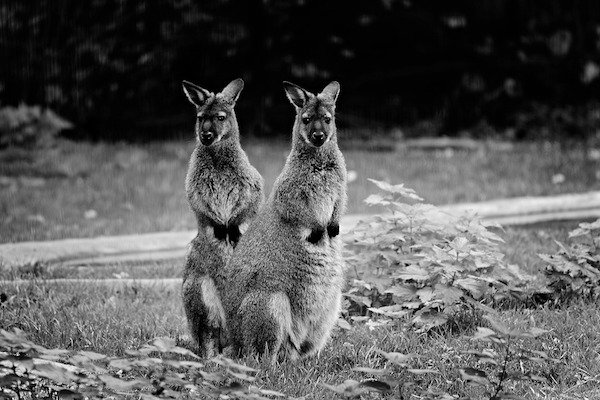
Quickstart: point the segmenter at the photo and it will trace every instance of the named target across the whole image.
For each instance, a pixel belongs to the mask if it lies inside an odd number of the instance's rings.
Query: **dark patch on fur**
[[[227,346],[227,339],[225,334],[225,330],[221,327],[219,327],[218,330],[218,339],[217,341],[218,353],[221,354],[226,346]]]
[[[309,352],[313,349],[314,345],[313,343],[309,341],[306,341],[302,343],[299,350],[300,356]]]
[[[339,236],[340,227],[339,229],[339,224],[332,224],[327,226],[327,232],[329,237],[332,238],[337,236],[338,234]]]
[[[227,228],[227,234],[230,242],[235,246],[238,242],[241,236],[241,233],[238,225],[229,225]]]
[[[310,243],[315,244],[316,244],[320,241],[323,236],[325,232],[323,228],[316,228],[318,229],[313,229],[307,239]]]
[[[227,232],[227,227],[224,225],[219,224],[215,224],[213,227],[214,231],[214,235],[216,239],[223,241],[226,240],[228,231]]]
[[[313,172],[329,171],[334,170],[337,168],[337,164],[335,162],[329,161],[322,164],[312,164]]]
[[[258,271],[254,271],[251,276],[250,276],[248,280],[250,284],[255,285],[257,281],[258,277],[259,276]]]

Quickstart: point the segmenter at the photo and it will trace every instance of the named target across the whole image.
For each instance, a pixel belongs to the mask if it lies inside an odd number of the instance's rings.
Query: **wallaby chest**
[[[186,186],[191,205],[197,211],[208,210],[211,215],[216,216],[218,223],[226,224],[234,214],[239,205],[251,196],[253,190],[257,190],[256,185],[256,177],[252,174],[253,170],[247,161],[241,158],[230,157],[223,160],[214,160],[210,157],[198,154],[196,160],[192,159],[186,180]]]
[[[308,216],[310,221],[315,221],[318,225],[326,226],[331,219],[335,206],[339,201],[345,188],[345,166],[335,160],[312,160],[306,163],[299,159],[292,162],[287,169],[277,187],[276,209],[282,214],[296,217],[301,221],[306,219],[302,215]]]

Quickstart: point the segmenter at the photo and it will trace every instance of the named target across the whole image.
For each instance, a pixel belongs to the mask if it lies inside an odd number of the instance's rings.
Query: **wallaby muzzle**
[[[324,132],[320,131],[315,131],[310,134],[309,137],[310,142],[315,146],[318,147],[322,146],[325,142],[327,138],[327,137]]]
[[[200,141],[203,145],[208,146],[212,144],[215,140],[216,139],[216,135],[212,132],[202,132],[200,135]]]

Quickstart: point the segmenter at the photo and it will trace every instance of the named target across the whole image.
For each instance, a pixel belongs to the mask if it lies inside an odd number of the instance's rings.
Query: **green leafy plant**
[[[501,229],[498,225],[483,221],[474,215],[467,214],[460,216],[449,215],[433,205],[421,203],[422,199],[412,189],[375,180],[371,180],[383,193],[370,195],[365,201],[369,205],[384,207],[390,212],[372,217],[359,223],[346,241],[351,254],[347,259],[354,270],[355,278],[346,294],[346,309],[352,315],[378,315],[385,318],[408,318],[415,324],[426,330],[466,316],[473,321],[484,312],[490,311],[490,306],[509,301],[523,301],[536,292],[545,291],[543,286],[533,287],[533,279],[521,272],[517,266],[507,264],[499,248],[502,238],[490,228]]]
[[[354,367],[353,371],[379,377],[376,379],[370,378],[359,381],[349,379],[338,385],[333,385],[325,384],[324,387],[334,392],[346,397],[359,397],[366,393],[379,393],[384,394],[391,393],[395,388],[399,388],[413,386],[418,377],[422,375],[433,374],[439,374],[439,371],[429,368],[416,368],[410,365],[419,357],[415,354],[405,354],[397,352],[386,352],[379,350],[375,351],[384,358],[386,365],[382,368]],[[421,391],[427,398],[448,399],[454,398],[443,392],[436,392],[429,389]],[[402,380],[399,379],[399,373],[407,373],[412,375],[414,379]]]
[[[549,281],[549,285],[553,290],[556,302],[565,301],[575,297],[580,297],[591,300],[597,299],[600,295],[600,256],[599,252],[600,240],[600,219],[590,223],[582,223],[574,230],[568,234],[572,241],[568,246],[558,242],[559,250],[555,255],[539,254],[540,258],[548,263],[545,273]]]
[[[217,366],[210,371],[191,350],[176,346],[175,339],[159,338],[138,350],[126,351],[127,357],[111,357],[91,351],[73,351],[61,349],[47,349],[26,339],[24,332],[17,330],[10,332],[0,329],[0,398],[18,398],[80,399],[112,396],[120,399],[134,394],[143,399],[194,397],[201,393],[217,396],[225,395],[241,399],[265,399],[285,396],[278,392],[260,389],[253,385],[255,370],[223,357],[213,358],[209,362]]]
[[[513,329],[489,316],[484,316],[488,327],[478,327],[471,340],[485,345],[462,353],[467,360],[473,364],[456,369],[457,374],[449,380],[445,378],[448,382],[459,381],[480,387],[486,399],[492,400],[509,399],[520,399],[517,395],[510,393],[511,389],[510,385],[519,382],[546,382],[543,368],[557,362],[545,352],[532,349],[530,341],[550,332],[536,327],[530,327],[526,329]],[[385,394],[398,390],[402,396],[408,394],[403,391],[411,391],[410,398],[445,400],[464,398],[445,390],[422,384],[422,376],[440,374],[436,368],[417,368],[413,365],[420,358],[418,354],[407,354],[377,350],[377,353],[385,359],[381,368],[355,367],[354,371],[377,377],[365,379],[360,381],[349,379],[338,385],[323,385],[328,389],[342,396],[353,398],[372,392]]]
[[[475,356],[477,367],[465,367],[459,369],[460,376],[465,381],[482,387],[490,400],[511,399],[520,398],[508,392],[507,383],[521,381],[546,383],[546,377],[540,372],[542,366],[557,362],[544,351],[532,350],[531,345],[525,346],[527,340],[536,338],[550,332],[536,327],[531,327],[527,329],[510,329],[505,325],[488,316],[486,318],[490,327],[478,327],[477,332],[473,335],[472,340],[482,342],[489,346],[480,350],[471,350],[466,353]]]

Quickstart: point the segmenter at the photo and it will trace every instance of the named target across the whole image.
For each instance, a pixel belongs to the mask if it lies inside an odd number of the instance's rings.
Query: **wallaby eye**
[[[302,120],[303,123],[306,124],[310,123],[311,119],[311,117],[306,116],[308,117],[303,117]]]
[[[331,122],[331,118],[327,116],[324,117],[324,121],[327,125],[328,124]]]
[[[225,116],[224,116],[221,115],[217,116],[218,121],[223,121],[225,120]]]

